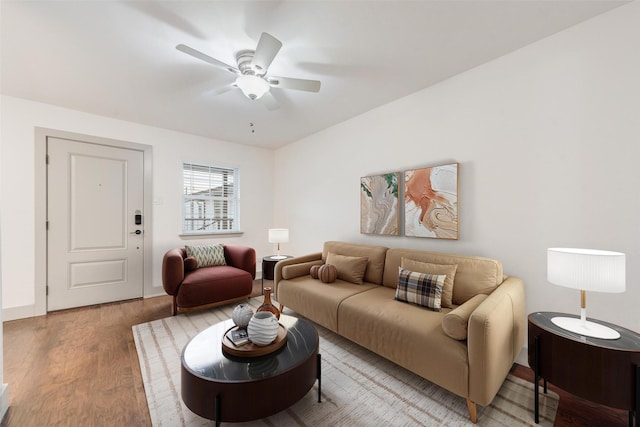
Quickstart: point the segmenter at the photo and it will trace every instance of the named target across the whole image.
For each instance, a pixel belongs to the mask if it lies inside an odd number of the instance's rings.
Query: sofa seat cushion
[[[188,308],[202,305],[204,301],[221,301],[239,298],[243,296],[250,296],[252,291],[253,281],[251,274],[244,270],[229,266],[216,266],[199,268],[186,274],[184,279],[181,284],[177,297],[177,303],[179,307]]]
[[[334,332],[337,332],[337,315],[339,305],[347,298],[379,286],[364,282],[361,286],[338,279],[331,283],[322,283],[308,275],[287,280],[282,280],[278,283],[276,299],[279,303],[299,313]]]
[[[350,297],[343,301],[338,308],[338,333],[351,340],[435,383],[461,396],[468,396],[468,354],[466,342],[453,340],[446,335],[442,329],[442,319],[451,309],[447,309],[437,312],[394,300],[395,290],[388,287],[378,287]]]

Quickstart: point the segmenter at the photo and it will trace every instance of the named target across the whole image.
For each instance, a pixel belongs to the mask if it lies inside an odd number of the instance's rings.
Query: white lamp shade
[[[261,98],[269,89],[270,87],[269,83],[264,79],[254,75],[241,75],[236,78],[235,83],[242,91],[247,97],[253,100]]]
[[[547,262],[547,279],[550,283],[561,286],[580,290],[613,293],[625,292],[625,254],[617,252],[587,249],[563,248],[549,248]]]
[[[268,239],[269,243],[283,243],[288,242],[289,238],[289,229],[276,228],[274,229],[268,229]]]

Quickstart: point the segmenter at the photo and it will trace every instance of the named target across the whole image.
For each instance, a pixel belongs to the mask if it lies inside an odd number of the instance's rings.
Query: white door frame
[[[35,251],[34,255],[35,273],[35,299],[34,316],[47,314],[47,297],[46,293],[47,279],[47,233],[46,229],[47,211],[47,173],[46,168],[47,138],[52,137],[134,150],[142,151],[144,156],[143,189],[144,196],[145,231],[143,235],[144,259],[143,273],[144,275],[143,296],[154,295],[155,290],[152,283],[152,147],[147,145],[81,134],[52,129],[35,127],[35,225]]]

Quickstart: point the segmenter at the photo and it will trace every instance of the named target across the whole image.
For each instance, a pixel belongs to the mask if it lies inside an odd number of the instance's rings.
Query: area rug
[[[373,353],[321,327],[316,325],[320,338],[320,352],[322,356],[322,403],[317,403],[317,390],[316,386],[295,405],[268,418],[247,423],[229,424],[235,426],[368,426],[375,425],[398,426],[473,426],[469,419],[465,400],[425,380]],[[212,422],[193,413],[183,404],[180,393],[180,359],[182,349],[193,336],[213,324],[230,318],[235,304],[215,309],[184,314],[133,326],[133,332],[153,426],[212,426]],[[478,407],[479,421],[477,426],[500,426],[533,425],[533,384],[509,375],[490,407]],[[550,391],[547,395],[540,394],[540,425],[552,426],[558,406],[558,395]],[[262,297],[249,300],[256,308],[262,303]]]

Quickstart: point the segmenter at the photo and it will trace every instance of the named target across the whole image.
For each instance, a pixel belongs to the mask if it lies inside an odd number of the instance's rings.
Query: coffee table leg
[[[321,354],[317,353],[317,370],[318,390],[318,403],[321,403]]]
[[[221,423],[220,419],[221,417],[221,399],[220,395],[216,395],[215,400],[215,415],[216,427],[219,427]]]

